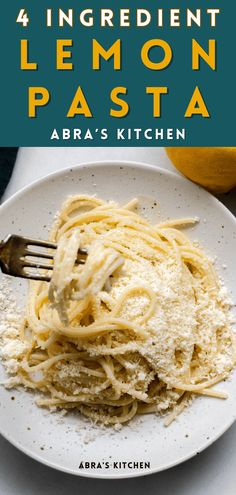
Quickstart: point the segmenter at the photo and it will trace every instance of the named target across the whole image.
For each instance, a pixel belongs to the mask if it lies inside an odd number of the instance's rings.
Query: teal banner
[[[1,78],[1,146],[235,146],[236,75],[235,66],[235,31],[236,3],[227,1],[185,0],[178,1],[158,0],[107,0],[100,5],[96,0],[62,0],[58,3],[42,0],[38,2],[13,0],[1,6],[1,32],[2,63]]]

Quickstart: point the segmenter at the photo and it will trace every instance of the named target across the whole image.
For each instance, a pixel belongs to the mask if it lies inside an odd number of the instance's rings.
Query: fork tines
[[[40,272],[36,273],[34,269],[39,270],[39,269],[48,270],[53,270],[53,263],[45,263],[41,260],[43,259],[51,261],[54,259],[54,254],[49,252],[45,252],[45,249],[56,250],[57,244],[52,242],[37,240],[29,238],[24,238],[24,248],[21,254],[20,260],[21,266],[24,272],[24,276],[27,278],[36,279],[34,280],[50,281],[51,277],[48,275]],[[36,258],[39,260],[30,260],[26,257]],[[27,268],[33,269],[31,271],[24,269]],[[38,250],[33,248],[45,248]]]
[[[57,248],[57,244],[53,242],[38,240],[17,235],[9,235],[5,240],[0,243],[0,265],[2,272],[13,276],[42,281],[51,281],[51,274],[47,273],[53,271],[53,263],[55,252]],[[79,249],[77,262],[80,264],[84,264],[86,259],[87,251],[84,249]],[[48,263],[47,263],[42,260],[48,260]],[[45,272],[41,272],[40,270],[45,270]]]

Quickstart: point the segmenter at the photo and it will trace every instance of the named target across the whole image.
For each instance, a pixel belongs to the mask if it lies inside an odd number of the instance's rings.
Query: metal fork
[[[48,272],[53,270],[53,263],[55,252],[57,248],[57,244],[52,242],[37,240],[16,235],[10,235],[6,237],[6,239],[0,242],[0,267],[3,273],[17,277],[49,282],[52,279]],[[79,249],[77,262],[80,264],[84,264],[86,259],[87,251],[84,249]],[[44,259],[50,262],[46,263],[42,261]],[[40,251],[36,249],[40,247]],[[33,260],[28,258],[28,257],[33,258]]]

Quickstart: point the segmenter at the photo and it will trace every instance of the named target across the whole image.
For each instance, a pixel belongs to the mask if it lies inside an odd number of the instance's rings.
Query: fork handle
[[[0,241],[0,267],[2,272],[4,273],[4,263],[2,259],[2,250],[4,246],[4,241]]]
[[[1,240],[0,243],[0,267],[2,272],[4,273],[8,273],[8,266],[9,258],[7,255],[9,254],[5,251],[4,253],[4,249],[6,248],[6,240]]]
[[[5,241],[1,240],[0,241],[0,256],[1,258],[1,253],[5,245]]]

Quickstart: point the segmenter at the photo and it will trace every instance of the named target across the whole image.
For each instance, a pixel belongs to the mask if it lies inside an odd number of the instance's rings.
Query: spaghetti
[[[31,282],[24,325],[17,338],[23,345],[15,360],[14,375],[9,382],[11,386],[22,384],[26,387],[42,392],[36,403],[49,408],[76,409],[86,416],[105,424],[125,423],[137,414],[170,412],[165,424],[169,424],[189,404],[192,397],[198,395],[207,395],[211,397],[226,398],[226,394],[211,387],[228,376],[235,363],[235,348],[229,313],[230,303],[208,257],[179,230],[182,226],[194,224],[194,219],[175,220],[152,226],[136,212],[138,201],[134,200],[122,207],[113,202],[107,202],[85,195],[68,198],[58,215],[51,233],[51,240],[58,243],[50,286],[44,282]],[[76,263],[79,246],[88,249],[88,256],[84,265]]]

